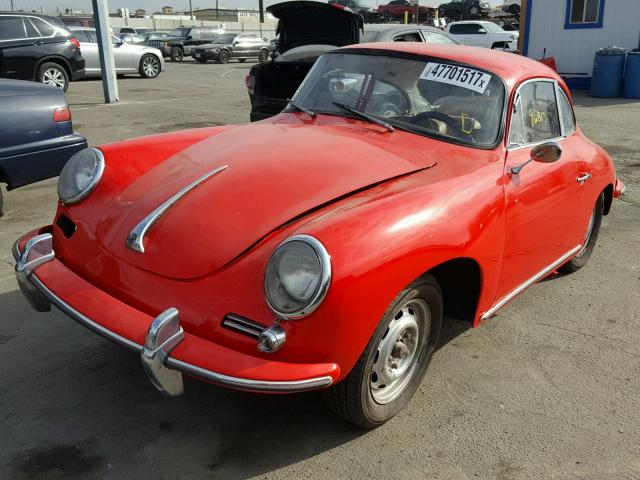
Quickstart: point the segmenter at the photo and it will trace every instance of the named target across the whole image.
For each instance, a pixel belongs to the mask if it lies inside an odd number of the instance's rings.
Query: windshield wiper
[[[290,99],[287,99],[288,102],[290,106],[291,106],[295,109],[308,115],[313,118],[317,115],[315,112],[305,107],[298,104]]]
[[[335,105],[363,119],[379,125],[391,132],[395,131],[394,127],[388,123],[382,120],[370,115],[357,110],[347,105],[337,102],[331,102]]]

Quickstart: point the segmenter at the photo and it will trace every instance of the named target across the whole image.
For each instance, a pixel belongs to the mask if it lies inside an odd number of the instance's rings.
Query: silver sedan
[[[155,78],[165,69],[165,62],[161,52],[156,48],[124,42],[116,37],[112,37],[115,66],[117,75],[128,74],[139,74],[144,78]],[[72,34],[79,40],[81,52],[85,60],[85,77],[100,77],[101,73],[96,31],[92,28],[84,27],[70,27]]]

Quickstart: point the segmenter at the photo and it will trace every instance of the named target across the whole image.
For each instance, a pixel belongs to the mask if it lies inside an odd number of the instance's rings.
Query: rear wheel
[[[141,59],[140,63],[139,70],[140,75],[144,78],[152,79],[157,77],[160,73],[161,69],[160,60],[155,55],[149,54],[145,54]]]
[[[259,58],[258,59],[260,63],[264,63],[268,62],[269,58],[269,51],[267,50],[261,50],[259,54]]]
[[[221,50],[219,53],[219,62],[223,64],[225,64],[229,62],[230,56],[229,52],[225,50]]]
[[[173,47],[170,52],[170,59],[175,62],[180,62],[183,60],[184,56],[184,51],[179,47]]]
[[[401,292],[387,309],[360,358],[347,377],[338,384],[323,392],[325,400],[332,410],[347,420],[365,428],[376,427],[394,416],[408,403],[421,383],[439,338],[443,313],[443,299],[441,289],[433,276],[425,275]]]
[[[69,77],[65,69],[59,64],[51,62],[45,62],[38,70],[38,81],[44,84],[55,86],[61,88],[66,92],[69,85]]]
[[[588,261],[596,245],[603,214],[604,202],[604,194],[600,194],[597,200],[588,222],[587,229],[581,250],[571,260],[560,267],[559,270],[566,273],[572,273],[583,267]]]

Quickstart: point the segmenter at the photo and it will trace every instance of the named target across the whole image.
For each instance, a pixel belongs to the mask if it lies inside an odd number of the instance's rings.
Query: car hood
[[[433,163],[426,154],[420,154],[406,146],[409,142],[400,138],[389,146],[389,135],[410,136],[407,132],[383,133],[352,125],[320,126],[269,124],[264,123],[236,127],[188,147],[134,180],[116,196],[100,207],[96,227],[96,236],[109,254],[145,270],[170,278],[185,279],[200,277],[220,269],[241,255],[274,230],[299,216],[351,193],[395,177],[420,170]],[[210,177],[177,201],[151,227],[145,237],[143,253],[135,251],[125,244],[129,234],[148,215],[195,180],[225,165],[225,169]]]
[[[360,16],[338,7],[313,1],[290,1],[273,5],[267,8],[267,12],[279,19],[277,34],[279,38],[278,52],[282,53],[292,48],[312,44],[324,44],[333,45],[338,47],[352,44],[359,43],[362,20]]]

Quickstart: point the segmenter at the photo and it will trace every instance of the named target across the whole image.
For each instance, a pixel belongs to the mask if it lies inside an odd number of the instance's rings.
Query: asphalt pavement
[[[235,478],[382,479],[639,479],[640,473],[640,147],[636,138],[640,121],[640,102],[620,99],[597,100],[580,93],[575,97],[578,122],[587,135],[613,155],[620,177],[629,187],[623,200],[614,202],[611,214],[603,220],[597,247],[588,265],[575,274],[550,278],[530,288],[478,329],[464,331],[441,348],[413,401],[396,417],[373,432],[358,429],[333,416],[324,406],[318,393],[272,396],[235,392],[187,379],[183,397],[163,398],[147,380],[137,357],[78,325],[58,311],[36,314],[22,297],[13,276],[12,242],[22,233],[51,222],[56,206],[55,179],[4,194],[6,214],[0,221],[0,479],[231,479]],[[155,80],[128,77],[119,81],[121,103],[103,105],[99,80],[72,83],[68,92],[76,130],[86,135],[91,145],[180,129],[248,121],[249,102],[243,80],[252,64],[167,64],[167,70]]]

